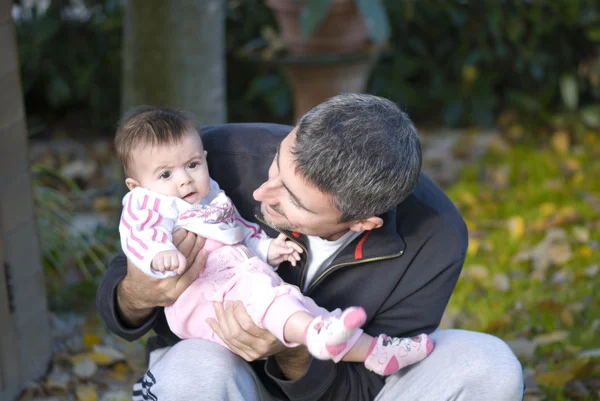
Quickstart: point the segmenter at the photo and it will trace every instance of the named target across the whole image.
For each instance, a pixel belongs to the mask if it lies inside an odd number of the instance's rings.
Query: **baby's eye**
[[[166,171],[161,174],[159,178],[164,179],[168,179],[171,175],[172,174],[168,171]]]
[[[188,168],[193,169],[197,167],[199,163],[197,162],[191,162],[188,166]]]

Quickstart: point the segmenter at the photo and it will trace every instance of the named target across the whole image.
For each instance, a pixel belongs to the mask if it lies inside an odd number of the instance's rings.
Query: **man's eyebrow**
[[[312,214],[316,214],[316,213],[304,206],[304,205],[296,195],[282,182],[282,184],[285,189],[289,194],[298,207]],[[276,156],[276,161],[278,170],[282,170],[280,168],[280,160],[279,162],[280,157],[281,141],[278,145]]]

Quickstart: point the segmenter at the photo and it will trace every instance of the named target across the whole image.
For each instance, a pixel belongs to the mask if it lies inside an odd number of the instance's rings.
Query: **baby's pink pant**
[[[289,346],[293,345],[284,340],[284,326],[289,317],[300,311],[308,312],[314,316],[325,315],[328,311],[320,307],[310,298],[303,296],[297,287],[284,283],[281,279],[270,267],[255,256],[243,245],[223,245],[215,241],[208,240],[205,246],[210,252],[204,269],[197,279],[184,292],[175,303],[165,308],[165,313],[171,330],[181,338],[202,338],[226,346],[206,322],[206,318],[216,318],[212,302],[241,301],[254,322],[274,334],[280,341]]]

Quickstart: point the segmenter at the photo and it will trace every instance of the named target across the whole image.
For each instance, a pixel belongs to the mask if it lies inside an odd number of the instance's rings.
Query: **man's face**
[[[210,179],[205,156],[206,156],[200,137],[195,133],[190,133],[183,138],[180,143],[160,146],[147,146],[133,151],[133,171],[136,177],[137,184],[144,188],[154,191],[163,195],[178,197],[191,204],[199,204],[208,193],[210,184]]]
[[[296,172],[296,163],[291,151],[297,128],[294,128],[291,132],[281,143],[268,173],[268,181],[262,184],[254,193],[254,198],[261,203],[261,211],[268,224],[274,227],[291,231],[295,231],[307,235],[318,236],[330,240],[334,240],[342,236],[350,227],[350,223],[338,223],[342,213],[333,205],[331,196],[320,191]]]

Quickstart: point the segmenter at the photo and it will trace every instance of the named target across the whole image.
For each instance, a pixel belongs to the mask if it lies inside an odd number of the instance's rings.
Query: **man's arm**
[[[176,300],[179,296],[196,278],[204,266],[207,255],[206,251],[202,250],[205,240],[192,233],[179,229],[173,236],[173,242],[179,251],[186,257],[188,262],[187,269],[183,274],[162,279],[153,278],[146,275],[134,266],[121,251],[112,261],[98,289],[96,302],[99,313],[110,331],[129,341],[133,341],[139,338],[151,329],[158,314],[157,307],[169,305]]]

